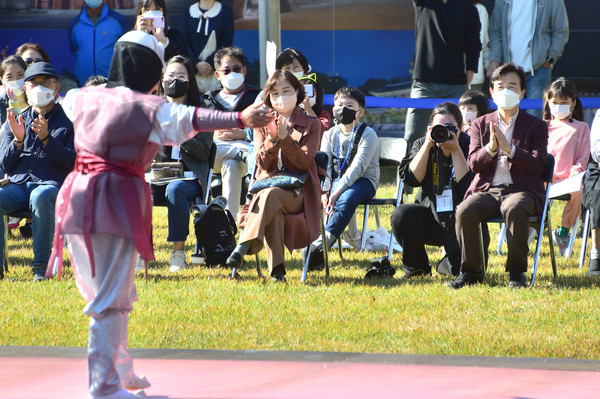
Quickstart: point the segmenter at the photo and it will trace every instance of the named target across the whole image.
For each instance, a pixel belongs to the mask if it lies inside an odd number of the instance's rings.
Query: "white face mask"
[[[509,89],[502,89],[494,92],[492,98],[496,105],[500,108],[505,110],[509,110],[519,105],[520,101],[520,95],[514,92]]]
[[[15,95],[19,96],[23,94],[24,92],[24,79],[17,79],[19,80],[5,82],[6,87],[11,89],[11,90]]]
[[[242,73],[230,72],[230,73],[221,77],[221,83],[227,90],[233,91],[241,87],[244,82],[245,77]]]
[[[464,123],[469,124],[471,124],[477,117],[478,112],[476,111],[461,111],[461,115],[462,113]]]
[[[571,114],[571,105],[567,104],[550,104],[550,111],[553,117],[559,119],[564,119],[568,118]]]
[[[288,96],[279,96],[276,101],[273,101],[273,98],[270,99],[274,109],[281,114],[285,114],[291,111],[296,105],[297,99],[297,95],[290,95]]]
[[[46,88],[40,85],[39,85],[28,91],[27,96],[28,100],[31,105],[39,107],[43,107],[51,103],[55,98],[54,90]]]
[[[305,76],[303,72],[292,72],[293,75],[298,79],[299,79],[304,76]]]
[[[101,6],[103,2],[103,0],[85,0],[86,5],[90,8],[97,8]]]
[[[312,108],[316,103],[316,97],[309,97],[309,103]]]

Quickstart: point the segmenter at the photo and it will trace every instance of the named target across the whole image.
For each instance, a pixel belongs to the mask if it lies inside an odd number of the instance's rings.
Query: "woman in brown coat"
[[[310,177],[300,189],[290,190],[279,188],[268,188],[258,192],[251,201],[245,219],[239,222],[245,226],[240,236],[238,245],[227,260],[228,265],[234,267],[240,266],[244,255],[256,253],[265,247],[270,275],[277,281],[285,281],[284,245],[290,250],[306,246],[316,238],[319,232],[320,190],[316,164],[314,159],[320,145],[320,123],[318,118],[306,115],[298,105],[302,103],[305,95],[303,86],[290,71],[276,71],[266,82],[263,95],[265,105],[275,110],[277,117],[270,125],[254,131],[254,142],[256,150],[256,179],[260,180],[277,174],[280,170],[308,173]]]

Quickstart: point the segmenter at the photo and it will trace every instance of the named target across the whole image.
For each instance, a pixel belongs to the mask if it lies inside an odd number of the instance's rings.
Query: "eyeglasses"
[[[180,74],[171,74],[165,75],[164,80],[171,80],[175,79],[184,81],[188,81],[188,75],[183,73],[178,73]]]
[[[226,67],[218,71],[224,75],[227,75],[231,73],[232,71],[236,73],[241,73],[243,69],[243,67],[239,65],[237,65],[231,68]]]
[[[34,88],[40,85],[44,87],[49,89],[53,89],[55,87],[53,87],[57,82],[57,80],[53,79],[47,79],[49,80],[37,81],[39,82],[28,81],[24,84],[30,88]]]
[[[43,62],[43,59],[41,58],[29,58],[29,57],[22,60],[28,65],[32,65],[31,64],[39,62]]]

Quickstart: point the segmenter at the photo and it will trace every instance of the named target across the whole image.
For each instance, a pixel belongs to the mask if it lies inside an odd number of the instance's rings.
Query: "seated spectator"
[[[275,110],[277,119],[265,127],[254,131],[254,140],[256,152],[256,179],[262,179],[273,176],[281,171],[309,173],[310,178],[300,189],[291,190],[275,187],[266,188],[255,194],[249,206],[248,213],[238,218],[243,229],[239,238],[239,243],[227,260],[227,265],[239,268],[245,254],[255,254],[265,246],[269,271],[275,281],[285,282],[284,245],[290,250],[303,247],[317,238],[319,230],[320,212],[319,200],[320,190],[316,164],[314,158],[319,148],[320,130],[318,119],[305,114],[299,107],[305,96],[303,87],[293,74],[287,71],[275,71],[265,84],[264,101],[266,106]],[[285,230],[285,215],[303,214],[304,231]]]
[[[300,51],[289,48],[282,51],[278,56],[276,60],[276,69],[281,71],[286,70],[291,72],[299,79],[306,76],[310,73],[310,66],[305,56]],[[331,127],[331,115],[321,107],[320,112],[317,114],[315,108],[310,103],[310,97],[306,97],[303,102],[303,108],[308,115],[319,117],[321,124],[321,135]],[[323,94],[323,90],[315,78],[314,78],[311,83],[315,88],[315,93],[318,98],[322,98]],[[300,83],[307,84],[304,80]]]
[[[543,119],[548,122],[548,152],[554,156],[555,160],[553,182],[556,183],[582,172],[586,171],[590,155],[590,129],[584,121],[582,104],[577,95],[575,84],[563,78],[559,78],[551,84],[549,88],[544,94]],[[563,210],[561,227],[552,232],[553,241],[558,245],[561,254],[565,253],[570,241],[570,230],[574,225],[581,211],[581,191],[570,193],[570,199]]]
[[[479,117],[489,113],[489,105],[488,100],[483,93],[476,91],[467,91],[459,98],[459,107],[463,120],[463,124],[460,130],[467,132],[470,127],[472,122]]]
[[[230,7],[214,0],[199,0],[194,2],[188,8],[184,9],[181,18],[181,28],[187,47],[187,53],[194,63],[196,70],[196,80],[201,93],[207,93],[217,88],[219,84],[213,72],[216,68],[214,61],[215,53],[219,50],[233,45],[234,29],[233,12]]]
[[[70,48],[75,60],[75,75],[81,86],[91,75],[99,75],[107,77],[113,54],[113,48],[120,36],[129,29],[123,16],[109,7],[103,0],[85,0],[85,4],[77,17],[71,21],[69,28],[69,38]]]
[[[137,17],[134,29],[146,32],[155,36],[160,43],[165,47],[165,62],[177,55],[187,57],[187,46],[184,38],[181,32],[174,28],[169,27],[168,22],[168,14],[165,0],[139,0],[137,7]],[[162,15],[164,23],[164,28],[156,27],[152,26],[153,20],[146,18],[148,12],[152,12],[157,17]]]
[[[326,208],[329,219],[325,228],[327,248],[336,242],[350,222],[359,204],[371,199],[375,196],[379,183],[380,172],[379,163],[380,148],[377,135],[373,129],[360,122],[360,118],[364,115],[365,97],[358,89],[351,87],[343,87],[336,92],[334,98],[334,116],[338,124],[334,127],[326,131],[321,142],[321,150],[329,155],[328,173],[332,179],[332,184]],[[323,265],[323,237],[319,237],[311,246],[311,261],[309,265],[311,269],[321,269]]]
[[[9,107],[12,107],[15,114],[18,114],[26,110],[29,106],[24,89],[24,75],[27,65],[20,56],[13,55],[6,58],[0,62],[0,79],[5,92],[0,98],[0,127],[6,120],[6,112]]]
[[[418,139],[414,142],[409,155],[402,161],[399,172],[401,180],[412,187],[421,187],[416,196],[414,204],[401,204],[393,212],[391,218],[392,231],[397,241],[403,248],[403,258],[404,280],[431,274],[431,267],[424,245],[443,246],[446,254],[436,267],[438,273],[448,275],[458,275],[460,268],[460,250],[455,231],[455,209],[462,200],[473,178],[473,174],[468,168],[466,158],[468,154],[470,137],[458,128],[464,123],[461,111],[453,102],[443,102],[433,110],[425,137]],[[438,128],[440,132],[449,131],[449,137],[444,141],[439,141]],[[435,134],[432,138],[432,130],[435,126]]]
[[[471,140],[468,159],[468,165],[475,175],[464,200],[456,209],[456,231],[461,251],[461,273],[449,286],[456,289],[483,281],[480,243],[476,238],[479,234],[479,224],[491,217],[501,215],[507,226],[508,257],[505,270],[509,272],[509,287],[516,288],[525,286],[528,282],[526,277],[528,248],[529,216],[541,214],[544,201],[545,190],[542,178],[546,162],[548,135],[548,125],[538,118],[520,110],[519,104],[526,91],[526,80],[524,70],[510,62],[496,69],[490,78],[490,93],[499,110],[474,120],[470,130]]]
[[[314,74],[309,77],[310,67],[306,58],[300,51],[289,48],[282,51],[278,56],[276,60],[276,69],[282,71],[286,70],[292,73],[297,79],[306,78],[313,80],[309,83],[314,86],[315,99],[323,98],[323,91]],[[321,125],[321,135],[331,127],[331,114],[327,111],[315,106],[311,106],[310,101],[310,96],[307,96],[303,102],[302,107],[308,115],[316,116],[320,119]],[[258,103],[262,102],[262,91],[258,96],[255,102]],[[308,84],[306,80],[302,79],[300,83]]]
[[[218,50],[214,57],[215,75],[223,88],[211,91],[208,96],[211,106],[219,110],[240,112],[253,104],[260,90],[246,86],[245,82],[247,59],[242,50],[237,47],[228,47]],[[243,129],[231,129],[229,130],[218,130],[214,132],[214,140],[217,146],[217,151],[214,169],[215,173],[221,173],[222,181],[222,194],[227,200],[227,208],[236,219],[241,200],[242,179],[246,174],[247,169],[246,160],[248,148],[247,132]]]
[[[37,62],[43,62],[50,63],[50,59],[48,55],[44,49],[40,45],[36,43],[24,43],[18,47],[15,53],[16,56],[20,56],[27,65]]]
[[[55,103],[59,91],[58,74],[53,66],[44,62],[32,64],[25,72],[25,91],[32,106],[17,117],[10,109],[7,114],[8,123],[4,125],[0,141],[0,163],[5,172],[9,175],[10,183],[0,188],[0,210],[1,216],[14,212],[30,210],[33,216],[32,228],[34,257],[33,262],[34,281],[43,280],[51,251],[55,222],[55,202],[59,189],[68,173],[73,169],[75,159],[73,126],[60,105]]]
[[[600,165],[600,110],[598,110],[593,121],[591,129],[591,156],[592,160],[589,165],[589,173],[584,185],[582,199],[583,206],[590,211],[590,221],[592,246],[587,274],[589,276],[600,276]]]
[[[198,133],[191,139],[178,146],[162,146],[156,159],[160,162],[182,162],[184,170],[193,172],[197,179],[193,180],[177,180],[169,183],[165,186],[153,186],[154,203],[166,202],[168,213],[168,234],[167,241],[173,243],[173,247],[170,260],[170,271],[175,272],[187,267],[185,248],[185,242],[189,232],[189,203],[198,198],[202,198],[207,189],[206,184],[208,177],[209,167],[208,160],[212,143],[212,133]],[[164,96],[168,102],[193,106],[203,106],[198,89],[193,80],[194,68],[190,61],[181,56],[176,56],[168,61],[164,76],[159,85],[159,95]]]

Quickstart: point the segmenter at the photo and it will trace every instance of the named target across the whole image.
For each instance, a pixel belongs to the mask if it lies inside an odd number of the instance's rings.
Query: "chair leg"
[[[328,256],[329,250],[329,244],[326,236],[326,232],[325,228],[324,219],[321,212],[320,224],[321,232],[323,239],[324,237],[323,244],[323,252],[325,268],[325,274],[327,280],[329,277],[329,260]],[[342,239],[338,238],[339,244],[338,242],[338,246],[341,250],[341,240]]]
[[[374,208],[375,213],[376,223],[377,228],[381,227],[379,217],[378,208],[376,205]]]
[[[8,272],[8,235],[9,237],[8,230],[8,216],[4,216],[4,246],[2,250],[3,250],[3,263],[1,268],[2,270],[2,276],[4,276],[4,272]]]
[[[550,255],[551,259],[551,264],[552,266],[554,279],[558,278],[557,277],[557,271],[555,255],[554,250],[554,244],[552,236],[552,227],[550,218],[548,213],[547,218],[547,233],[549,240]]]
[[[338,250],[341,261],[344,262],[345,260],[344,256],[343,255],[342,246],[343,246],[341,237],[339,238],[338,239]]]
[[[261,271],[260,266],[260,262],[259,255],[257,252],[255,255],[255,259],[257,274],[259,278],[263,278],[265,277]]]
[[[364,250],[366,242],[367,236],[367,226],[369,210],[369,205],[365,205],[365,210],[363,222],[363,229],[361,239],[361,245],[360,249],[361,253]]]
[[[506,234],[506,224],[502,222],[500,231],[497,237],[498,238],[497,253],[498,255],[502,255],[502,247]]]
[[[589,226],[590,212],[588,209],[585,214],[583,227],[582,234],[582,241],[580,253],[579,258],[579,268],[582,269],[584,263],[587,250],[587,244],[589,233]]]
[[[571,233],[568,247],[564,256],[565,258],[569,258],[571,255],[573,251],[573,247],[580,221],[580,217],[578,216],[576,220]]]
[[[482,265],[481,269],[483,272],[484,278],[487,273],[487,265],[485,261],[485,250],[484,246],[482,228],[480,223],[478,227],[479,229],[479,236],[481,259],[481,265]]]

